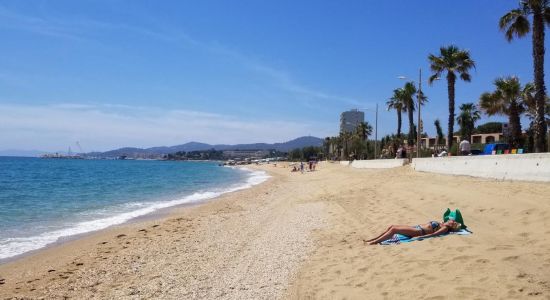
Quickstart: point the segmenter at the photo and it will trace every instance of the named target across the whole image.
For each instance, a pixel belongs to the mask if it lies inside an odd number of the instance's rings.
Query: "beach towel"
[[[468,235],[473,233],[467,229],[461,229],[460,231],[447,233],[445,234],[432,237],[423,238],[421,237],[416,237],[412,238],[408,236],[399,234],[394,234],[391,238],[380,243],[382,245],[393,245],[402,243],[406,243],[415,241],[419,241],[425,239],[441,237],[454,234],[457,235]]]

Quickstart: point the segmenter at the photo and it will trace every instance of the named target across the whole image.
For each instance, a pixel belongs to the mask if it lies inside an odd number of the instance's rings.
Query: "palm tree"
[[[417,91],[415,86],[413,82],[407,82],[402,89],[402,95],[405,106],[408,113],[409,125],[409,132],[407,141],[409,146],[413,145],[413,144],[416,139],[416,135],[414,122],[414,118],[413,114],[415,110],[415,105],[414,96]]]
[[[402,89],[395,89],[393,92],[393,96],[386,102],[388,111],[391,109],[395,109],[397,113],[397,136],[399,137],[401,136],[402,116],[402,112],[407,109],[406,108],[403,102],[402,98]]]
[[[350,151],[349,143],[353,135],[349,132],[345,131],[341,132],[340,131],[340,136],[342,147],[342,159],[347,159],[348,156],[349,158],[349,149]]]
[[[465,103],[460,106],[460,113],[457,118],[457,122],[460,126],[461,138],[469,141],[471,140],[471,136],[475,127],[475,123],[481,118],[481,113],[477,107],[474,103]]]
[[[428,82],[431,84],[436,80],[441,77],[442,74],[446,72],[449,105],[448,134],[447,145],[449,152],[454,140],[453,135],[455,112],[455,86],[457,75],[465,82],[470,82],[471,80],[470,69],[475,68],[475,62],[471,59],[469,51],[459,49],[457,46],[452,45],[445,47],[441,47],[439,56],[432,54],[429,55],[430,67],[433,73]]]
[[[341,153],[343,146],[341,135],[337,136],[335,136],[330,138],[331,152],[333,158],[339,158],[341,157]]]
[[[443,131],[440,124],[440,120],[438,119],[437,118],[434,122],[435,128],[436,126],[437,138],[436,145],[439,145],[441,141],[445,140],[444,139],[444,136]]]
[[[357,127],[356,130],[357,135],[361,138],[361,141],[366,141],[368,137],[368,136],[372,135],[373,129],[371,125],[367,122],[360,122]]]
[[[529,127],[526,131],[528,136],[528,151],[533,151],[535,142],[535,123],[537,112],[535,97],[535,87],[533,83],[529,83],[524,86],[522,93],[522,97],[526,107],[526,115],[530,121]],[[546,96],[545,115],[545,122],[547,127],[550,126],[550,99]]]
[[[531,83],[527,83],[524,87],[522,91],[522,98],[526,107],[526,116],[530,119],[533,124],[536,118],[537,112],[535,97],[535,86]],[[550,124],[550,99],[546,96],[545,113],[545,121],[547,125]]]
[[[324,141],[323,142],[324,149],[325,155],[325,159],[328,160],[329,158],[330,153],[331,149],[331,137],[325,137]]]
[[[535,152],[542,152],[546,151],[546,127],[545,116],[546,94],[544,79],[544,58],[545,50],[544,46],[545,36],[545,25],[550,24],[550,0],[521,0],[518,8],[510,11],[500,18],[499,25],[500,29],[505,32],[506,39],[510,41],[515,37],[520,38],[532,31],[532,41],[533,49],[532,51],[534,71],[535,97],[536,108],[535,127]],[[532,15],[532,26],[529,19],[529,15]]]
[[[513,147],[522,147],[522,135],[520,119],[520,115],[525,112],[526,106],[524,99],[525,94],[518,78],[509,76],[504,78],[497,78],[494,82],[496,89],[493,93],[483,93],[480,97],[480,107],[490,116],[498,114],[503,115],[507,115],[509,118],[509,122],[511,139],[510,141]]]

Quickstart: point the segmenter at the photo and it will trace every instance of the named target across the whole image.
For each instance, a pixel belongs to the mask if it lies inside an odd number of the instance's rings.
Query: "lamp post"
[[[421,157],[420,156],[421,126],[420,127],[421,121],[421,116],[422,94],[422,70],[420,67],[419,71],[418,90],[417,94],[418,110],[417,131],[417,158]],[[407,79],[407,77],[403,76],[398,76],[399,79]],[[435,78],[435,80],[439,80],[439,78]]]
[[[417,95],[418,109],[417,133],[417,158],[421,157],[420,156],[420,151],[421,131],[421,113],[422,89],[421,85],[422,79],[422,71],[420,67],[419,72],[419,87]]]
[[[378,129],[377,131],[378,117],[378,103],[376,103],[375,123],[375,146],[374,155],[374,159],[377,159],[377,152],[378,144],[377,135]]]

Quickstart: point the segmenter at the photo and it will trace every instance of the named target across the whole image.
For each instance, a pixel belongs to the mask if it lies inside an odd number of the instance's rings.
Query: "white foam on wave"
[[[203,201],[217,197],[223,194],[245,189],[261,183],[267,180],[270,176],[262,171],[255,171],[244,168],[238,168],[250,172],[248,177],[245,183],[232,186],[226,189],[218,191],[213,191],[197,192],[182,198],[178,199],[160,202],[152,202],[148,205],[144,207],[144,203],[135,204],[136,207],[143,207],[132,211],[125,212],[112,216],[94,220],[81,222],[73,224],[66,228],[43,233],[35,236],[27,237],[8,238],[0,240],[0,260],[23,254],[27,252],[39,249],[56,242],[61,238],[87,233],[103,229],[115,225],[121,224],[135,218],[149,214],[164,208]],[[133,205],[127,205],[128,208]]]

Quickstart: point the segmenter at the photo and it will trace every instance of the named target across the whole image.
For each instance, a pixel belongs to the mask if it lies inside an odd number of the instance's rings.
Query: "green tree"
[[[298,148],[297,148],[290,151],[289,156],[290,160],[296,161],[298,160],[302,160],[303,158],[303,154],[302,149]]]
[[[330,155],[331,145],[331,137],[325,137],[325,139],[323,141],[323,147],[326,160],[327,159],[328,159]]]
[[[546,151],[546,131],[547,125],[545,121],[546,92],[544,80],[545,30],[545,26],[550,24],[550,5],[548,0],[522,0],[519,4],[519,8],[513,9],[500,18],[499,25],[500,29],[504,31],[506,39],[510,42],[515,37],[519,38],[523,37],[532,31],[532,51],[534,72],[535,100],[536,113],[534,122],[535,136],[535,152],[542,152]],[[532,15],[532,23],[528,17]]]
[[[460,113],[457,118],[457,122],[460,127],[460,131],[461,139],[465,139],[469,141],[471,140],[471,136],[473,133],[475,127],[475,123],[479,120],[481,116],[481,112],[478,110],[477,106],[473,103],[464,103],[459,107]]]
[[[368,138],[368,136],[372,135],[373,129],[371,125],[367,122],[360,122],[357,127],[356,130],[356,134],[360,137],[362,141],[366,141]]]
[[[533,124],[533,127],[536,119],[537,111],[535,96],[535,86],[531,83],[527,83],[524,87],[522,91],[522,98],[525,104],[526,108],[526,115],[530,120]],[[547,96],[545,107],[545,122],[547,125],[550,124],[550,100]]]
[[[414,116],[413,114],[415,110],[415,104],[414,97],[417,92],[416,88],[413,82],[407,82],[402,89],[402,93],[403,99],[408,115],[409,124],[408,143],[409,146],[414,144],[414,142],[416,139],[416,134],[414,122]]]
[[[513,147],[521,147],[522,143],[522,135],[520,119],[520,115],[526,110],[526,105],[523,99],[524,94],[518,77],[507,77],[497,78],[494,82],[496,89],[493,93],[485,92],[480,97],[480,106],[483,111],[490,116],[499,114],[500,115],[506,115],[509,117],[510,137],[510,142]]]
[[[434,122],[434,124],[436,128],[437,138],[436,145],[438,145],[444,140],[444,136],[443,131],[440,124],[440,120],[438,119],[437,118]]]
[[[473,133],[480,134],[497,133],[502,131],[502,123],[500,122],[488,122],[483,124],[476,127]]]
[[[351,139],[353,135],[349,132],[340,132],[340,137],[342,145],[341,159],[346,160],[349,158],[350,152],[350,145]]]
[[[458,75],[464,82],[470,82],[471,80],[470,69],[475,68],[475,63],[471,58],[469,51],[459,49],[457,46],[451,45],[446,47],[441,47],[439,57],[431,53],[428,57],[430,64],[430,68],[433,73],[429,79],[429,83],[431,84],[445,73],[446,73],[449,107],[448,130],[447,149],[451,149],[454,140],[453,135],[455,116],[455,84]]]
[[[394,109],[397,113],[397,136],[399,137],[401,136],[402,118],[402,112],[406,110],[405,103],[404,105],[402,93],[403,95],[402,89],[396,89],[393,91],[393,95],[386,103],[388,111],[392,109]]]
[[[308,146],[301,149],[301,150],[303,157],[305,160],[309,160],[317,158],[322,151],[323,150],[319,147],[312,146]]]

